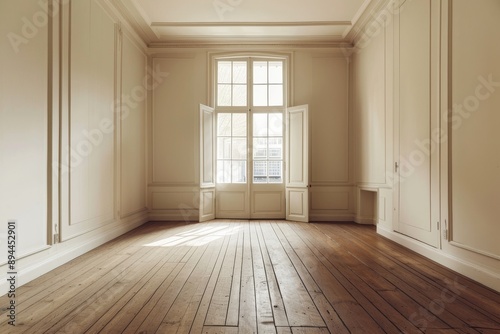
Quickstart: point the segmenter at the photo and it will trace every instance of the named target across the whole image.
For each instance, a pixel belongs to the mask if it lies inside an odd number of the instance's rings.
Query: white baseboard
[[[149,221],[154,221],[187,222],[194,222],[199,220],[199,211],[196,209],[191,209],[187,210],[180,210],[158,211],[151,211],[149,214]]]
[[[46,250],[31,256],[25,258],[18,263],[19,270],[18,275],[17,288],[82,255],[140,226],[148,221],[147,212],[141,212],[118,223],[111,224],[103,228],[89,233],[93,236],[84,235],[62,243],[53,245]],[[4,280],[0,280],[0,295],[7,293],[9,289],[8,281]],[[39,258],[43,258],[42,262]]]
[[[178,210],[164,211],[151,211],[149,214],[149,221],[186,222],[196,222],[199,218],[198,214],[198,210],[192,209],[194,210],[187,210],[182,212]],[[311,213],[309,219],[312,222],[326,222],[330,221],[335,222],[352,222],[356,220],[354,214],[323,214]],[[374,224],[373,219],[369,222],[363,222],[363,224]]]
[[[491,271],[490,269],[475,263],[469,262],[447,253],[439,249],[434,248],[421,242],[380,226],[377,226],[377,233],[393,241],[430,259],[446,267],[472,279],[488,287],[500,292],[500,273]]]
[[[355,215],[353,214],[348,213],[332,214],[324,214],[318,213],[312,212],[314,213],[310,213],[309,220],[312,222],[326,222],[330,221],[335,222],[351,222],[355,221]]]
[[[364,217],[358,216],[355,218],[355,222],[359,224],[366,225],[376,225],[376,219],[373,217]]]

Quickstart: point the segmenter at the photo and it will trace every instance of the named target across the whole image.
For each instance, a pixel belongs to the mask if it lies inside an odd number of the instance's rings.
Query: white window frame
[[[291,75],[292,53],[271,53],[249,52],[241,52],[237,53],[209,53],[209,88],[210,105],[214,107],[216,118],[219,113],[247,113],[247,148],[253,147],[253,121],[251,118],[254,113],[281,113],[284,121],[286,116],[286,110],[292,100],[291,91],[292,84]],[[283,106],[253,106],[253,61],[283,61]],[[247,106],[218,106],[218,84],[217,80],[218,64],[219,61],[241,61],[243,60],[247,61]],[[248,185],[253,184],[263,184],[261,183],[254,183],[253,174],[253,150],[248,150],[250,151],[247,157],[247,173],[246,177]],[[283,155],[282,160],[282,179],[284,184],[285,164],[285,158]],[[285,131],[283,127],[283,153],[286,150]],[[266,184],[274,184],[268,182]]]

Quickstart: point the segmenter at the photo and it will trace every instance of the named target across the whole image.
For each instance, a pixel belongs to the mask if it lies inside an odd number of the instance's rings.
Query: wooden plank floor
[[[318,223],[308,224],[278,221],[217,221],[206,223],[149,223],[66,264],[18,289],[17,327],[7,326],[7,296],[0,297],[0,333],[271,333],[311,334],[323,333],[500,333],[500,294],[418,255],[376,234],[373,227],[342,223]]]

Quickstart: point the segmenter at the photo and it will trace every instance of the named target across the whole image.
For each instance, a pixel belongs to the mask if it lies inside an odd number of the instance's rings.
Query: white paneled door
[[[215,135],[215,116],[214,109],[204,105],[200,105],[200,188],[199,221],[201,222],[211,220],[215,218]]]
[[[237,219],[284,219],[307,222],[309,218],[309,199],[308,106],[301,106],[286,109],[286,122],[282,113],[255,113],[250,117],[243,113],[224,113],[216,114],[212,108],[200,104],[200,194],[199,221],[206,221],[216,218]]]
[[[308,222],[309,213],[308,106],[287,108],[286,120],[282,113],[255,112],[250,115],[243,113],[218,113],[216,119],[216,174],[215,179],[216,205],[215,214],[216,218],[239,219],[285,219]],[[207,144],[203,142],[203,148],[206,149]],[[205,135],[205,142],[210,139]]]
[[[308,105],[287,108],[286,127],[287,148],[286,161],[287,165],[286,174],[286,219],[296,221],[309,222],[309,161],[308,138],[309,134],[308,127]]]
[[[395,167],[396,193],[394,229],[398,232],[426,243],[436,248],[439,244],[439,227],[440,223],[439,202],[439,145],[435,141],[435,129],[439,129],[440,90],[439,86],[440,34],[440,1],[408,1],[403,12],[395,19],[395,89],[395,155],[397,160]]]
[[[216,213],[217,218],[264,219],[285,219],[284,154],[285,141],[283,136],[285,126],[282,112],[257,112],[250,114],[238,112],[222,112],[217,114],[217,121],[216,140],[217,144],[216,173],[216,192],[217,196]]]
[[[214,75],[214,111],[210,108],[201,106],[201,165],[200,220],[213,218],[236,219],[288,219],[300,221],[308,221],[309,210],[308,181],[308,110],[306,106],[287,109],[287,57],[242,57],[236,56],[213,59]]]

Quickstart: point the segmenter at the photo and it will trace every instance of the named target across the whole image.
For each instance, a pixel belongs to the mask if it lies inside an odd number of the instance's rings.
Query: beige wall
[[[353,50],[350,67],[351,86],[350,95],[353,133],[352,144],[355,162],[352,172],[355,176],[356,184],[356,221],[360,223],[369,223],[392,228],[393,196],[392,190],[394,178],[393,167],[393,143],[392,72],[386,65],[392,58],[392,46],[386,35],[390,34],[392,30],[386,31],[382,25],[377,25],[378,29],[372,34],[365,34],[367,42],[358,44]],[[392,27],[389,21],[389,29]]]
[[[121,157],[120,184],[121,188],[120,203],[120,217],[125,218],[138,213],[147,209],[146,191],[147,173],[147,99],[149,92],[158,84],[148,75],[147,66],[147,57],[142,47],[138,46],[130,36],[125,34],[123,38],[122,75],[122,94],[125,98],[122,102],[122,110],[120,134],[120,153]]]
[[[500,32],[500,2],[492,0],[483,0],[477,4],[462,0],[454,0],[452,16],[452,50],[450,60],[452,64],[450,93],[452,106],[452,121],[449,128],[451,140],[450,165],[451,206],[450,210],[451,240],[454,246],[485,253],[500,260],[499,225],[500,208],[498,204],[500,184],[500,155],[499,151],[500,133],[498,129],[500,125],[500,51],[499,43],[487,43],[498,37]]]
[[[498,290],[500,289],[500,269],[498,239],[500,232],[497,191],[499,185],[497,143],[499,119],[500,99],[496,93],[498,86],[484,85],[491,75],[494,82],[500,82],[500,69],[498,63],[500,51],[497,45],[485,42],[495,40],[500,28],[497,18],[500,10],[500,3],[496,0],[475,2],[454,0],[441,2],[439,24],[444,30],[432,29],[427,43],[432,46],[440,43],[442,47],[430,55],[431,64],[439,64],[431,70],[432,77],[421,81],[418,87],[436,95],[429,100],[438,111],[431,114],[426,133],[429,137],[415,138],[407,143],[413,145],[418,140],[435,138],[434,144],[440,157],[435,164],[424,164],[434,177],[429,179],[431,188],[438,190],[412,199],[418,202],[428,202],[440,218],[435,218],[441,225],[435,236],[439,239],[437,247],[429,247],[425,243],[396,232],[401,222],[396,212],[408,200],[398,196],[399,184],[394,182],[393,163],[400,160],[399,151],[394,149],[400,129],[399,109],[412,95],[405,97],[398,87],[405,87],[405,81],[398,82],[399,72],[411,73],[411,64],[400,64],[396,56],[412,57],[408,52],[411,46],[396,40],[395,21],[404,19],[407,29],[410,18],[425,14],[415,12],[419,6],[409,6],[394,15],[384,15],[389,21],[375,21],[370,30],[362,34],[352,57],[351,76],[351,105],[354,116],[355,150],[358,191],[358,214],[362,216],[363,204],[369,207],[372,200],[364,191],[378,192],[377,230],[382,234],[426,256]],[[425,114],[420,107],[404,117],[420,122]],[[466,104],[475,109],[469,112],[456,106]],[[434,129],[442,129],[441,139],[434,133]],[[447,29],[449,14],[451,14],[451,33]],[[480,95],[489,93],[487,98],[476,97],[478,90]],[[448,110],[454,110],[448,123]],[[453,43],[451,49],[447,48],[450,38]],[[412,152],[426,150],[413,147]],[[421,57],[413,61],[422,64]]]
[[[355,168],[357,180],[360,184],[374,185],[384,185],[386,181],[386,173],[391,167],[387,162],[387,157],[390,151],[386,149],[389,140],[393,138],[387,138],[388,129],[393,125],[387,123],[387,113],[385,93],[386,74],[385,61],[385,35],[381,33],[373,38],[370,43],[362,49],[356,49],[352,57],[351,73],[352,81],[352,105],[354,124],[356,135],[355,150],[356,164]]]
[[[151,220],[198,220],[199,166],[199,103],[206,104],[207,74],[206,52],[184,52],[155,55],[151,58],[151,63],[154,68],[159,68],[165,73],[165,80],[156,89],[152,91],[149,128],[150,150],[149,185],[148,189],[150,210],[152,210]]]
[[[66,240],[103,225],[114,222],[114,207],[115,175],[116,171],[114,151],[117,129],[114,114],[113,102],[115,98],[115,51],[118,47],[118,42],[115,38],[115,30],[114,21],[96,1],[78,1],[71,4],[66,12],[68,19],[67,30],[63,27],[63,47],[70,46],[69,56],[62,58],[64,83],[62,88],[69,93],[61,95],[64,100],[62,107],[62,161],[66,168],[61,174],[63,197],[68,197],[68,205],[63,205],[61,240]]]
[[[356,204],[352,184],[353,178],[351,160],[351,154],[349,104],[349,62],[342,50],[330,51],[300,50],[295,53],[293,72],[293,105],[309,104],[310,132],[310,181],[311,185],[310,196],[310,220],[326,220],[353,221]]]
[[[199,170],[199,103],[209,103],[207,98],[209,89],[208,77],[209,51],[214,52],[219,50],[198,50],[190,52],[173,50],[166,53],[162,51],[154,54],[151,61],[154,67],[159,66],[169,74],[164,84],[153,91],[151,109],[150,137],[151,141],[149,200],[153,220],[198,220]],[[350,170],[350,140],[348,104],[349,62],[341,51],[306,50],[286,50],[292,55],[291,105],[309,104],[311,134],[310,139],[311,149],[310,173],[312,187],[311,194],[311,218],[315,220],[353,220],[356,205]],[[244,52],[244,50],[233,50],[227,52]]]
[[[0,40],[1,87],[0,85],[0,217],[1,234],[0,245],[5,250],[7,220],[15,218],[18,222],[18,230],[20,241],[25,245],[18,250],[18,255],[22,256],[43,249],[47,243],[47,216],[48,212],[47,183],[48,118],[48,87],[47,78],[48,30],[46,25],[23,28],[21,17],[41,10],[36,1],[24,1],[12,6],[3,0],[0,4],[0,35],[5,37]],[[7,254],[4,250],[0,255],[0,264],[5,263]],[[8,16],[4,8],[9,6]],[[23,36],[23,30],[27,38]]]
[[[0,34],[13,36],[14,46],[4,37],[1,42],[0,137],[0,220],[4,227],[8,219],[16,219],[18,224],[18,260],[20,285],[147,221],[146,196],[146,121],[147,93],[145,84],[147,59],[143,43],[126,29],[119,16],[103,2],[94,0],[79,1],[56,9],[56,18],[62,15],[62,27],[58,19],[48,20],[47,9],[41,1],[0,2]],[[5,253],[0,254],[0,271],[6,274]],[[0,244],[5,245],[5,231],[0,231]],[[0,291],[6,288],[2,281]]]

